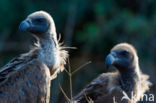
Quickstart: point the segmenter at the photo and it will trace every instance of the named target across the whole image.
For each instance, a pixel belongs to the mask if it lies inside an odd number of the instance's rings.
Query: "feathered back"
[[[4,66],[0,68],[0,86],[3,82],[4,84],[6,80],[13,75],[14,75],[14,73],[18,72],[21,68],[22,67],[25,65],[28,65],[26,64],[32,61],[32,60],[37,58],[37,50],[33,50],[32,52],[28,53],[22,54],[13,59],[7,64]]]
[[[24,65],[12,75],[9,75],[9,76],[5,82],[1,83],[0,90],[0,103],[49,103],[50,95],[50,74],[48,70],[48,67],[39,61],[34,59],[35,60],[33,60],[29,62],[25,65]]]
[[[121,102],[122,100],[120,99],[124,96],[123,91],[120,87],[119,84],[120,84],[119,81],[119,76],[117,72],[113,72],[115,73],[104,73],[100,75],[94,80],[83,89],[79,94],[74,97],[74,101],[77,103],[91,103],[87,101],[90,100],[94,103],[129,103],[129,100],[123,100],[123,102]]]

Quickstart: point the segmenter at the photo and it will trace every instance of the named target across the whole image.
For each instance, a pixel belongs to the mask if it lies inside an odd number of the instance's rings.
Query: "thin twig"
[[[89,97],[88,98],[85,92],[84,95],[87,101],[87,103],[94,103],[92,99]]]
[[[64,68],[65,72],[69,75],[67,76],[70,76],[70,74],[66,68]]]
[[[70,92],[71,102],[72,100],[72,74],[71,70],[70,61],[68,57],[68,69],[70,76],[69,74],[70,82]]]
[[[64,96],[68,103],[69,102],[70,103],[70,100],[67,96],[60,84],[59,83],[59,87]]]
[[[74,102],[73,101],[73,98],[72,93],[73,95],[72,90],[72,75],[74,74],[82,68],[87,65],[91,63],[91,61],[88,62],[82,65],[72,72],[71,70],[70,61],[68,57],[68,70],[66,69],[64,69],[68,75],[70,80],[70,99],[68,98],[66,94],[63,90],[61,86],[62,85],[59,85],[62,92],[66,100],[70,103]],[[88,99],[88,101],[89,101],[89,100]]]
[[[72,72],[72,76],[74,74],[81,69],[87,65],[91,63],[91,61],[88,62],[82,65]]]
[[[89,103],[89,100],[85,92],[84,95],[88,103]]]
[[[113,99],[113,103],[116,103],[115,98],[114,96]]]
[[[78,49],[75,47],[70,47],[69,47],[64,46],[60,48],[64,49]]]
[[[71,102],[73,100],[72,93],[73,95],[72,90],[72,74],[70,73],[71,74],[70,77],[70,90],[71,98]]]

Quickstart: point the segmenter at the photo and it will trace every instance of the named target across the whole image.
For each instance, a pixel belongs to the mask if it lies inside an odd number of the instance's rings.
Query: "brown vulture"
[[[106,73],[101,74],[101,75],[94,80],[88,85],[76,96],[75,95],[74,101],[78,103],[93,103],[91,102],[98,103],[136,103],[143,95],[148,89],[149,91],[149,87],[151,84],[148,80],[149,77],[141,72],[139,65],[137,53],[134,47],[131,45],[127,43],[121,43],[113,47],[111,51],[106,58],[106,66],[108,67],[112,66],[116,68],[117,70],[116,72]]]
[[[22,22],[19,27],[20,31],[25,31],[31,33],[35,36],[38,41],[37,45],[34,46],[28,53],[22,54],[12,60],[7,64],[1,68],[0,69],[0,103],[49,103],[50,93],[50,80],[56,77],[57,73],[63,70],[66,62],[66,58],[68,57],[68,54],[58,42],[54,22],[51,16],[47,13],[43,11],[38,11],[36,12],[31,14],[23,21]]]

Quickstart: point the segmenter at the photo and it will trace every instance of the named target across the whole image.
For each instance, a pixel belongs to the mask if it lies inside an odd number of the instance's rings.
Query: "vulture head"
[[[31,14],[23,21],[22,22],[19,27],[19,30],[22,31],[26,31],[31,33],[35,35],[40,38],[43,38],[49,36],[49,33],[52,34],[56,35],[55,34],[55,26],[54,22],[52,18],[47,12],[43,11],[38,11],[36,12]]]
[[[112,66],[116,67],[119,71],[126,71],[124,70],[135,68],[138,63],[138,59],[137,54],[135,49],[132,45],[125,43],[121,43],[113,47],[111,51],[106,58],[106,65],[107,67]]]

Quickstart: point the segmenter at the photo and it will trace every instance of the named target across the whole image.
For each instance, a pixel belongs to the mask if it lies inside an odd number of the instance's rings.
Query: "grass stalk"
[[[68,57],[68,71],[66,68],[65,71],[68,75],[69,76],[70,88],[70,100],[64,91],[60,84],[59,85],[60,89],[64,96],[67,102],[72,103],[73,101],[73,94],[72,87],[73,89],[72,84],[72,76],[81,69],[87,65],[91,63],[91,61],[88,62],[82,65],[76,69],[72,72],[71,70],[70,61]]]

